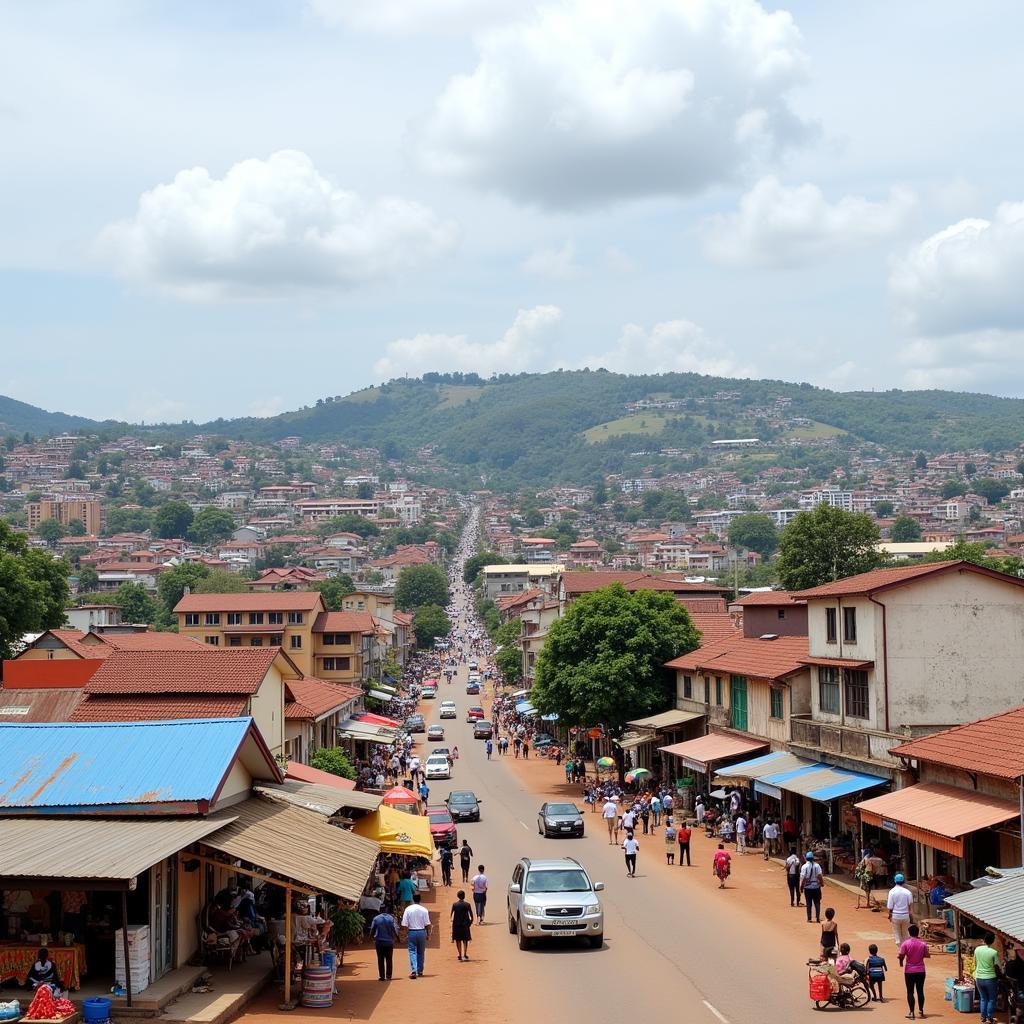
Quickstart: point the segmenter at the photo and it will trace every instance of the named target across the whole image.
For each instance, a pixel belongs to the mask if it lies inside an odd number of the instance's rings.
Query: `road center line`
[[[718,1009],[705,999],[706,1000],[702,1000],[703,1004],[722,1024],[731,1024],[728,1020]]]
[[[519,820],[520,825],[526,830],[529,831],[529,829],[527,825],[521,820]]]

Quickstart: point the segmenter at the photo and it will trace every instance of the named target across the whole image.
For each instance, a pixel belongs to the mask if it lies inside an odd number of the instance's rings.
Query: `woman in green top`
[[[981,1024],[994,1024],[994,1015],[998,990],[997,971],[1000,956],[994,947],[995,935],[991,931],[984,934],[984,943],[975,949],[975,984],[979,994]]]

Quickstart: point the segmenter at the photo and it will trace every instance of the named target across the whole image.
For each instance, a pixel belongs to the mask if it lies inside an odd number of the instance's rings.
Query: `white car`
[[[431,755],[427,760],[424,768],[424,772],[426,779],[451,779],[451,769],[446,755]]]
[[[439,718],[444,719],[457,719],[457,711],[455,701],[447,700],[441,702]]]

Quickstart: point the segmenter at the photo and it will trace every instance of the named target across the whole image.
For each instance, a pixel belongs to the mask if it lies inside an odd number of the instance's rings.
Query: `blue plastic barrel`
[[[83,1000],[83,1018],[86,1024],[100,1024],[110,1019],[111,999],[103,997],[92,997]]]

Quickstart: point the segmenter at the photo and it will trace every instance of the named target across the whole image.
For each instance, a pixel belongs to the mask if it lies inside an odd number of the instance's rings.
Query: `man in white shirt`
[[[893,937],[898,947],[910,936],[908,931],[911,921],[911,909],[913,901],[913,893],[903,884],[905,879],[903,873],[897,873],[894,877],[894,885],[888,894],[887,901],[888,918],[892,927]]]
[[[736,846],[738,855],[745,855],[746,851],[746,843],[747,821],[741,813],[736,819],[735,823],[736,837]]]
[[[779,827],[773,820],[769,819],[764,826],[762,832],[765,859],[774,856],[777,851],[777,843],[779,836]]]
[[[702,800],[698,799],[695,806],[695,815],[698,827],[703,827],[705,823],[704,820],[706,812],[705,806]]]
[[[627,877],[635,877],[636,858],[639,847],[639,843],[634,837],[633,831],[629,831],[621,846],[624,851],[627,871]]]
[[[616,819],[618,815],[618,811],[616,803],[610,798],[604,804],[602,808],[602,816],[606,823],[608,831],[610,845],[614,845],[614,840],[613,836]]]
[[[488,879],[485,873],[484,864],[478,865],[478,872],[471,881],[474,903],[478,925],[483,923],[487,897],[488,883]]]
[[[408,760],[408,770],[411,781],[415,784],[418,776],[420,765],[420,760],[418,756],[414,755]]]
[[[631,806],[622,816],[622,827],[629,833],[635,827],[636,814],[633,808]]]
[[[410,963],[410,979],[423,976],[425,962],[426,944],[430,934],[431,926],[429,911],[421,905],[421,897],[418,892],[413,895],[413,903],[406,908],[400,925],[407,930],[407,938]]]

